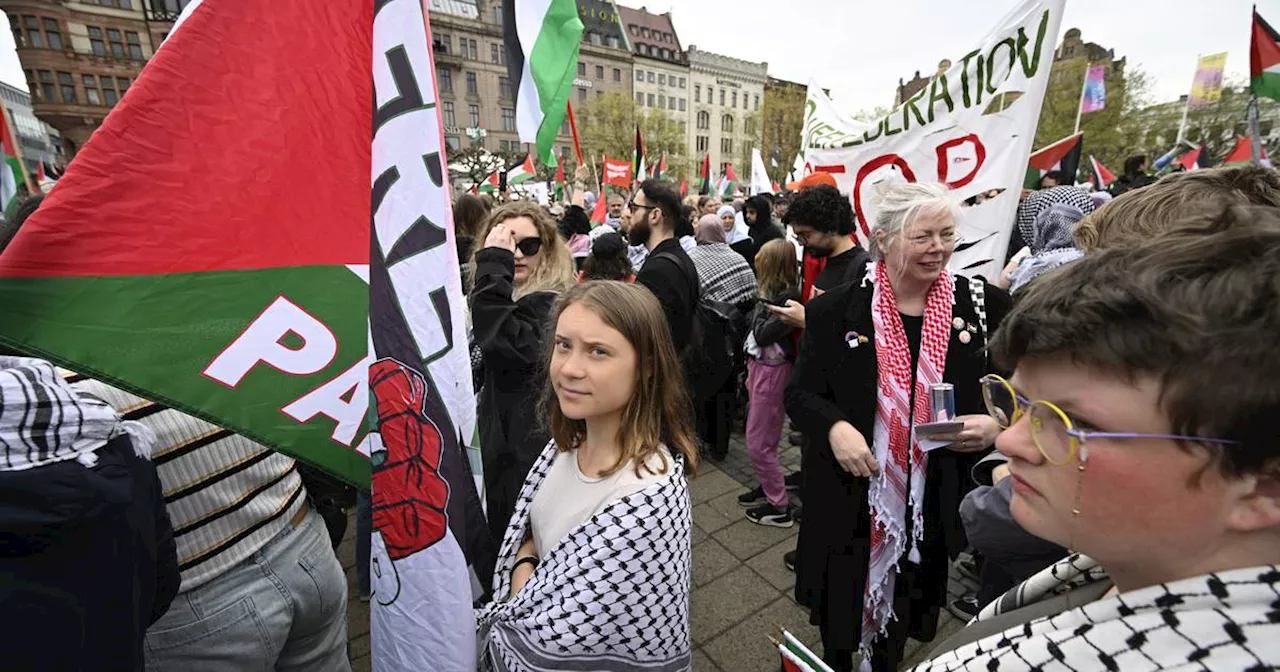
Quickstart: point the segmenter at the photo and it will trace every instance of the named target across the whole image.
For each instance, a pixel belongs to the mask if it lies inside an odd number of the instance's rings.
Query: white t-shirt
[[[650,473],[643,468],[638,478],[633,465],[627,464],[610,476],[599,478],[588,477],[582,473],[578,465],[576,450],[557,453],[552,464],[531,503],[530,524],[538,555],[543,558],[570,533],[612,503],[671,477],[673,473],[672,458],[664,446],[646,462],[651,471],[658,472],[663,464],[662,457],[666,457],[667,473]]]

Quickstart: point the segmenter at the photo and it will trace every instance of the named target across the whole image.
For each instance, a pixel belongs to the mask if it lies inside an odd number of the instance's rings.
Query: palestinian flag
[[[1185,170],[1196,170],[1205,167],[1201,162],[1203,154],[1203,147],[1198,146],[1180,156],[1173,162],[1182,166]]]
[[[523,183],[536,178],[536,171],[531,153],[522,162],[507,170],[507,183],[509,186]]]
[[[1197,146],[1186,141],[1179,141],[1177,145],[1164,155],[1156,159],[1152,166],[1157,171],[1163,171],[1175,162],[1180,160],[1183,156],[1195,150]]]
[[[17,204],[18,186],[27,183],[25,171],[9,122],[9,112],[0,102],[0,146],[3,150],[3,161],[6,167],[0,167],[0,210],[7,214],[12,213],[11,208]]]
[[[700,174],[700,180],[699,195],[709,195],[711,186],[710,165],[709,153],[704,155],[704,159],[702,163]]]
[[[562,162],[557,162],[557,171],[555,179],[555,196],[557,201],[563,201],[567,192],[567,183],[563,167]]]
[[[421,0],[276,0],[207,0],[187,4],[180,22],[35,214],[28,219],[0,259],[0,342],[216,423],[372,490],[374,594],[369,606],[374,669],[471,669],[476,659],[472,584],[489,582],[493,556],[472,469],[476,421],[465,322],[427,20]],[[157,462],[185,457],[160,445],[152,457]],[[280,91],[294,91],[288,115],[280,116]]]
[[[784,628],[782,641],[770,638],[775,644],[778,650],[784,672],[833,672],[832,668],[826,665],[821,658],[814,653]]]
[[[633,159],[631,167],[631,171],[636,182],[643,181],[647,176],[645,160],[645,153],[643,141],[639,124],[637,122],[636,127],[633,149]]]
[[[501,180],[499,171],[494,171],[481,182],[473,187],[473,192],[493,194],[498,192]]]
[[[1250,56],[1251,89],[1254,96],[1269,98],[1280,101],[1280,35],[1257,12],[1255,7],[1253,14],[1253,19]]]
[[[738,185],[736,174],[732,166],[731,162],[726,165],[725,175],[721,176],[718,186],[718,190],[723,198],[731,198]]]
[[[659,164],[654,169],[651,175],[652,179],[662,179],[664,174],[666,173],[666,153],[663,151]]]
[[[1092,155],[1090,155],[1090,180],[1094,185],[1095,189],[1100,190],[1108,188],[1115,180],[1115,176]]]
[[[1054,143],[1030,155],[1024,187],[1030,189],[1039,189],[1041,180],[1046,173],[1056,171],[1063,173],[1071,185],[1075,183],[1081,159],[1083,133],[1077,133]]]
[[[681,182],[679,186],[679,193],[682,199],[688,194],[688,186],[686,178],[682,178]]]
[[[574,0],[503,0],[504,36],[509,74],[516,96],[516,122],[520,140],[527,143],[535,143],[537,156],[545,163],[549,161],[555,140],[565,120],[567,108],[577,70],[580,43],[584,29]]]
[[[605,224],[607,217],[607,195],[605,190],[602,186],[594,207],[590,216],[590,220],[593,229],[594,227]]]
[[[1250,138],[1238,136],[1236,145],[1233,149],[1221,162],[1222,167],[1240,166],[1252,164],[1251,142]],[[1269,165],[1269,159],[1267,155],[1265,147],[1262,150],[1261,160],[1264,165]]]

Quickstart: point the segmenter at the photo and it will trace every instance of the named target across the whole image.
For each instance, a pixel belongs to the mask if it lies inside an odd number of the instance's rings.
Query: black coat
[[[876,406],[877,359],[871,305],[873,286],[855,283],[836,286],[808,304],[799,356],[786,392],[786,411],[808,439],[802,459],[803,482],[800,495],[805,507],[798,538],[796,600],[810,609],[813,622],[828,625],[840,649],[856,649],[860,640],[862,598],[868,569],[870,546],[870,513],[867,500],[869,480],[849,475],[836,463],[827,435],[836,421],[847,420],[872,444]],[[966,542],[958,511],[962,497],[972,488],[970,469],[982,456],[939,449],[928,454],[920,565],[911,606],[911,635],[931,639],[937,614],[946,597],[947,563],[962,550]],[[981,334],[971,334],[969,344],[960,343],[959,331],[952,327],[943,380],[954,385],[957,414],[985,413],[979,379],[989,371]],[[994,330],[1011,306],[1008,294],[988,285],[985,298],[989,330]],[[953,314],[976,326],[977,319],[966,278],[957,278]],[[857,348],[847,347],[846,334],[852,331],[869,339]]]
[[[696,267],[677,239],[672,238],[662,241],[651,250],[636,276],[636,283],[647,287],[658,300],[666,317],[677,353],[682,353],[689,345],[693,336],[694,313],[700,293]]]
[[[527,473],[549,440],[549,434],[542,428],[536,411],[542,390],[547,325],[556,295],[550,292],[535,292],[513,301],[514,255],[507,250],[488,248],[477,253],[475,283],[471,296],[473,337],[482,354],[484,374],[477,411],[489,527],[496,542],[500,545]]]

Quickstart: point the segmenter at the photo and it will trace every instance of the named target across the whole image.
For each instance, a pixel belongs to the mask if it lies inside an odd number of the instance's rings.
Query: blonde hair
[[[476,236],[470,264],[470,286],[475,287],[475,277],[477,270],[476,257],[492,229],[498,224],[521,217],[530,218],[543,244],[539,253],[541,259],[537,268],[522,285],[516,287],[513,299],[518,299],[526,295],[541,291],[562,292],[573,286],[576,281],[576,270],[572,255],[566,244],[559,234],[556,222],[538,205],[529,201],[518,201],[501,205],[493,210]]]
[[[959,206],[950,196],[950,189],[941,183],[899,183],[887,188],[880,196],[875,221],[872,228],[871,257],[876,260],[882,260],[885,254],[875,236],[876,232],[883,231],[885,247],[889,246],[894,238],[901,240],[906,238],[907,229],[920,218],[947,215],[957,224],[961,214]]]
[[[797,287],[799,283],[795,245],[784,239],[774,239],[762,246],[755,256],[755,266],[759,296],[768,298],[785,290]]]
[[[662,308],[650,290],[637,285],[601,280],[577,285],[561,296],[552,312],[552,330],[568,306],[579,304],[596,314],[603,322],[620,333],[636,351],[636,367],[633,396],[623,409],[621,422],[616,439],[622,449],[619,460],[602,475],[612,475],[631,462],[638,477],[641,469],[665,442],[672,454],[683,455],[687,475],[695,475],[698,462],[698,450],[689,412],[691,404],[683,369],[676,353]],[[547,375],[542,404],[546,427],[560,452],[577,448],[586,438],[586,421],[570,419],[563,414],[551,380]],[[548,371],[556,340],[549,337],[545,363]],[[664,457],[661,473],[667,473],[668,466]]]

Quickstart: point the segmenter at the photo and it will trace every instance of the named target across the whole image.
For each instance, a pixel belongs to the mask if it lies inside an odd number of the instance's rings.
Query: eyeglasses
[[[526,257],[536,256],[540,251],[542,244],[542,239],[537,236],[533,236],[517,241],[515,245],[518,250]]]
[[[651,206],[640,204],[638,204],[633,200],[627,203],[627,207],[628,211],[634,213],[636,209],[649,210],[656,209],[658,206]]]
[[[988,375],[981,380],[984,400],[989,414],[1003,430],[1010,428],[1024,416],[1029,418],[1031,435],[1036,446],[1049,463],[1060,466],[1069,464],[1078,454],[1081,462],[1087,461],[1087,439],[1163,439],[1222,444],[1236,444],[1240,442],[1207,437],[1166,434],[1098,432],[1078,429],[1068,414],[1050,401],[1032,401],[1018,394],[1010,382],[998,375]]]

